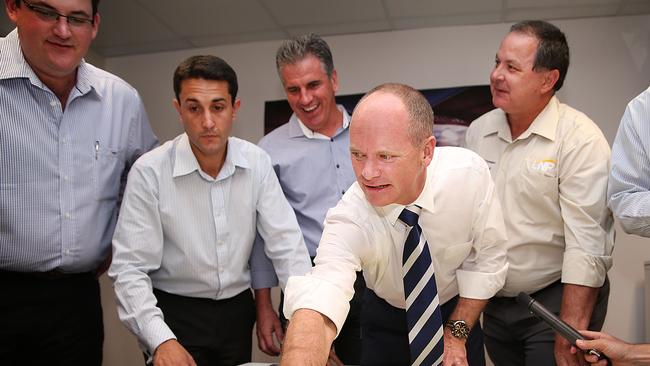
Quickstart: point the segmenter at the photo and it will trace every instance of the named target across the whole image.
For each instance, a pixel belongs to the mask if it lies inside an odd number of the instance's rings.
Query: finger
[[[284,340],[284,332],[282,328],[281,323],[278,321],[275,328],[275,333],[276,337],[279,341],[281,344]]]

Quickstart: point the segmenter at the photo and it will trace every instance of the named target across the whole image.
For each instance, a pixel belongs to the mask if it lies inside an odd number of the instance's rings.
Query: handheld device
[[[550,327],[561,335],[566,339],[574,346],[576,346],[576,340],[580,339],[585,340],[586,338],[576,330],[547,309],[527,294],[521,291],[517,297],[517,301],[521,304],[526,306],[529,310],[532,313],[547,323]],[[600,359],[606,358],[598,351],[594,349],[591,349],[586,351],[588,354],[596,356]]]

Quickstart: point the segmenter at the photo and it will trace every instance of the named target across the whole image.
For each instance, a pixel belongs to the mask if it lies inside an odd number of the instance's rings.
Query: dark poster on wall
[[[459,146],[463,143],[466,130],[472,121],[488,111],[494,109],[488,84],[478,86],[469,86],[420,90],[430,103],[434,111],[434,132],[437,142],[437,146]],[[286,100],[265,101],[264,125],[266,134],[288,121],[292,113],[289,105]],[[363,94],[352,94],[336,96],[336,103],[343,105],[350,114]]]

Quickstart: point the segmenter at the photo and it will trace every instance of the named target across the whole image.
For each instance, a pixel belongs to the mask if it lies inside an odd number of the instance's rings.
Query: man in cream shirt
[[[467,146],[483,157],[490,166],[504,214],[508,237],[508,261],[510,265],[505,286],[498,296],[490,301],[484,313],[485,344],[491,359],[499,365],[578,365],[581,355],[570,354],[570,344],[515,301],[515,296],[523,290],[577,329],[600,329],[604,321],[609,290],[606,274],[612,263],[613,236],[612,217],[605,201],[611,150],[601,131],[586,115],[560,102],[554,94],[562,85],[569,63],[569,49],[563,33],[552,24],[541,21],[527,21],[513,25],[497,52],[495,66],[490,76],[493,103],[498,108],[475,120],[466,133]]]

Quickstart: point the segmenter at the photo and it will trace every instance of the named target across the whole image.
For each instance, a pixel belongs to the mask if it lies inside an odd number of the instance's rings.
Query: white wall
[[[434,28],[394,32],[347,35],[326,38],[332,49],[340,83],[339,94],[361,93],[382,82],[393,81],[406,83],[418,88],[433,88],[468,85],[486,84],[498,45],[508,29],[509,24]],[[561,100],[584,112],[597,122],[611,143],[614,138],[620,118],[628,101],[650,85],[650,15],[553,21],[566,33],[571,49],[572,61],[565,84],[559,95]],[[215,54],[227,60],[238,72],[242,105],[234,131],[236,136],[255,142],[263,135],[263,110],[265,101],[280,99],[284,97],[275,69],[274,58],[279,41],[267,41],[190,50],[106,59],[107,69],[123,77],[140,91],[154,129],[162,140],[170,139],[182,131],[172,104],[172,71],[182,59],[195,54]],[[629,341],[644,341],[643,262],[650,259],[650,241],[624,235],[620,229],[614,255],[615,265],[610,273],[612,285],[609,313],[605,329]]]

